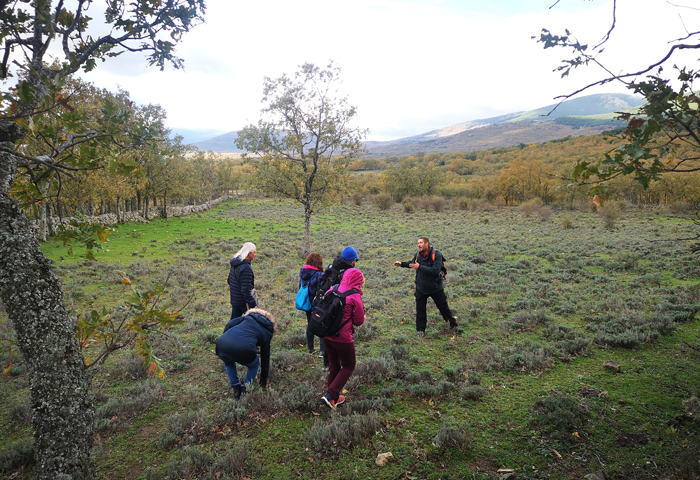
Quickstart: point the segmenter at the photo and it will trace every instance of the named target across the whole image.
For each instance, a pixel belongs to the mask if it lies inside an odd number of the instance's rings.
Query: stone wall
[[[141,211],[121,212],[121,222],[116,213],[112,213],[100,215],[88,215],[81,217],[82,221],[86,221],[92,223],[100,223],[106,225],[112,225],[127,222],[138,222],[147,223],[150,219],[163,217],[163,207],[153,207],[149,208],[147,217],[145,219]],[[225,195],[211,201],[198,205],[176,206],[167,206],[167,217],[178,217],[192,215],[209,209],[223,202],[237,197],[233,195]],[[38,237],[40,233],[41,223],[39,220],[32,220],[30,225]],[[56,230],[61,223],[61,218],[55,216],[50,218]],[[78,220],[78,217],[64,217],[62,223],[67,226],[72,220]]]

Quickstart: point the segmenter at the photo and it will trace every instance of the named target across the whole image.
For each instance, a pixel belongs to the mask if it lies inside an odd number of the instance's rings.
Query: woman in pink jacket
[[[361,288],[364,284],[364,276],[357,268],[350,268],[344,272],[338,291],[343,292],[354,288],[359,292],[347,296],[341,325],[344,324],[340,329],[337,336],[323,338],[324,343],[329,362],[328,381],[327,391],[321,398],[332,410],[345,401],[345,396],[340,394],[355,368],[356,362],[354,343],[354,327],[362,325],[365,319]]]

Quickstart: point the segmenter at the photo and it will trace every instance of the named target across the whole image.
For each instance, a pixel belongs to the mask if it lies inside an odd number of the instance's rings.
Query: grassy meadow
[[[620,218],[607,224],[593,211],[560,210],[544,216],[513,208],[405,212],[401,204],[382,211],[370,203],[338,205],[313,216],[313,246],[328,264],[347,244],[359,250],[358,267],[365,275],[366,324],[356,329],[357,368],[347,387],[347,401],[334,412],[318,400],[326,387],[321,358],[306,354],[304,313],[294,309],[303,234],[303,210],[288,202],[254,199],[231,202],[195,216],[117,226],[93,262],[67,255],[67,249],[53,240],[43,245],[63,282],[66,304],[78,315],[103,306],[112,310],[124,302],[131,288],[122,284],[121,270],[141,289],[167,282],[168,305],[181,310],[186,323],[153,336],[154,347],[166,370],[165,379],[148,378],[141,359],[128,350],[116,352],[93,378],[96,413],[95,456],[101,478],[108,479],[475,479],[525,479],[577,479],[601,471],[610,479],[700,479],[700,409],[693,397],[700,397],[700,257],[676,239],[696,236],[697,228],[691,220],[656,209],[624,211]],[[273,340],[269,389],[254,388],[240,401],[235,401],[222,364],[212,348],[229,316],[228,261],[244,241],[255,241],[259,252],[253,264],[261,306],[276,315],[279,329]],[[15,348],[12,368],[0,381],[0,478],[31,479],[31,434],[28,376]],[[446,293],[464,333],[453,336],[429,300],[427,333],[423,339],[416,336],[412,271],[392,266],[393,261],[411,259],[419,235],[427,235],[447,260]],[[14,338],[4,313],[0,317],[0,338]],[[384,467],[374,463],[380,452],[394,456]],[[10,359],[7,341],[0,343],[2,365]],[[620,372],[604,367],[606,361],[620,363]]]

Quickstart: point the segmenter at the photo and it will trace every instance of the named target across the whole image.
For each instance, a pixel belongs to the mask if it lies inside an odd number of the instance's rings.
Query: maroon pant
[[[355,368],[356,362],[354,343],[342,343],[323,338],[329,362],[328,381],[328,392],[333,400],[337,401],[341,392]]]

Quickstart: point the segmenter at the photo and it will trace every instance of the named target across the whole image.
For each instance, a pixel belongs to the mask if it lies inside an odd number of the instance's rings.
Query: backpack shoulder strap
[[[344,292],[338,292],[337,289],[334,289],[334,292],[339,296],[342,298],[344,298],[350,295],[357,293],[359,293],[357,289],[352,288]]]
[[[358,290],[353,288],[348,290],[344,292],[338,292],[337,290],[339,286],[338,284],[333,290],[334,294],[341,298],[345,300],[347,296],[348,296],[355,293],[359,293]],[[346,321],[341,323],[341,324],[338,328],[338,332],[335,334],[338,335],[341,329],[353,319],[350,316]]]

